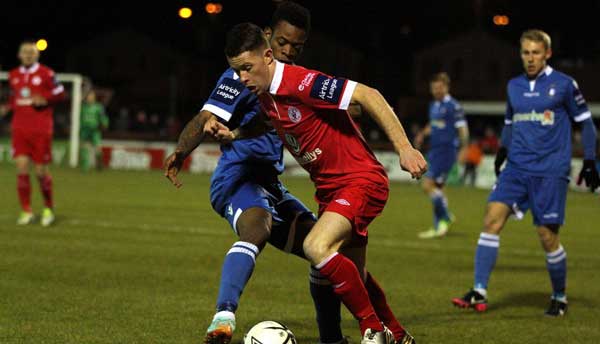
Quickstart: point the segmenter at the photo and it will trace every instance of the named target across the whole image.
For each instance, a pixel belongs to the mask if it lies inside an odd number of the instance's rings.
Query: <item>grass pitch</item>
[[[85,174],[77,170],[54,169],[57,222],[53,228],[42,228],[38,223],[24,228],[14,225],[18,210],[13,165],[0,164],[0,313],[0,343],[199,343],[214,311],[222,260],[235,238],[227,223],[212,211],[208,199],[208,176],[183,174],[184,187],[176,191],[159,172],[102,171]],[[549,301],[550,286],[544,255],[528,215],[522,222],[510,221],[502,235],[499,259],[489,285],[490,309],[485,315],[453,308],[449,299],[463,294],[472,284],[473,255],[481,226],[487,191],[468,188],[447,188],[448,198],[457,221],[446,238],[432,241],[419,240],[416,233],[430,226],[431,208],[429,201],[416,185],[392,184],[390,199],[384,214],[371,225],[367,266],[385,289],[390,303],[403,324],[415,335],[419,343],[600,343],[600,202],[597,196],[571,192],[568,197],[567,223],[562,233],[562,241],[568,253],[568,277],[569,313],[565,319],[545,319],[543,312]],[[253,276],[243,296],[237,313],[238,327],[234,342],[239,343],[245,331],[261,320],[278,320],[289,326],[296,335],[300,344],[316,343],[318,338],[308,286],[308,264],[293,256],[287,256],[269,246],[260,256]],[[312,184],[306,179],[284,179],[290,190],[314,210]],[[354,319],[344,310],[342,328],[358,344],[359,334]],[[41,206],[37,182],[32,178],[34,209],[39,210]]]

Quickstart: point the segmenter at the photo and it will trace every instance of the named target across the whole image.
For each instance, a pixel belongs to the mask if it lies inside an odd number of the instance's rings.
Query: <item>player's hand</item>
[[[48,105],[48,103],[47,99],[40,95],[36,95],[33,95],[31,99],[32,99],[32,106],[37,107],[42,107]]]
[[[167,157],[164,163],[164,174],[166,178],[170,180],[173,185],[178,188],[182,187],[182,183],[178,180],[177,176],[179,172],[182,168],[185,157],[182,152],[176,151]]]
[[[496,155],[494,163],[494,170],[497,178],[499,176],[501,167],[505,160],[506,160],[508,152],[506,147],[500,147]]]
[[[581,185],[582,181],[585,180],[586,187],[589,187],[591,192],[594,192],[596,188],[600,187],[600,177],[596,168],[595,161],[593,160],[584,160],[583,165],[578,177],[577,185]]]
[[[215,119],[211,117],[206,123],[204,127],[204,133],[211,136],[218,142],[222,144],[228,144],[232,142],[235,138],[234,133],[226,126]]]
[[[8,106],[3,104],[0,104],[0,117],[2,117],[6,116],[9,110]]]
[[[399,151],[400,161],[400,165],[403,170],[409,172],[413,178],[419,179],[427,170],[427,162],[419,151],[410,146],[407,146]]]

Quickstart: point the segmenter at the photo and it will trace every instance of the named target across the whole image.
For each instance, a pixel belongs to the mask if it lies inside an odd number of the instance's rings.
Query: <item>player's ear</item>
[[[550,59],[552,55],[552,49],[550,48],[549,47],[546,51],[545,59],[546,57],[546,59]]]
[[[271,28],[267,26],[267,27],[263,28],[265,29],[263,30],[268,41],[269,40],[270,42],[272,35],[273,32]]]
[[[273,51],[271,48],[269,48],[264,51],[263,57],[266,63],[266,64],[270,64],[274,60]]]

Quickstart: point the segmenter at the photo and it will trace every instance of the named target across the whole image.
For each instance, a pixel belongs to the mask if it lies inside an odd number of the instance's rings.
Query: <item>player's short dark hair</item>
[[[237,56],[247,51],[253,51],[262,47],[268,47],[269,45],[268,41],[262,29],[256,25],[248,22],[245,23],[237,24],[227,33],[225,47],[225,55],[230,58]]]
[[[309,10],[302,6],[292,1],[285,1],[278,5],[278,6],[273,14],[270,24],[270,26],[273,30],[280,21],[286,21],[292,25],[304,31],[308,35],[310,31],[311,27],[311,16]]]
[[[450,86],[451,79],[450,79],[449,75],[445,72],[442,72],[434,74],[430,80],[431,83],[436,82],[442,82],[448,86]]]
[[[541,30],[537,29],[530,29],[523,32],[520,38],[520,43],[521,43],[525,40],[530,40],[536,42],[540,42],[544,44],[546,50],[551,49],[551,39],[549,35],[545,32]]]

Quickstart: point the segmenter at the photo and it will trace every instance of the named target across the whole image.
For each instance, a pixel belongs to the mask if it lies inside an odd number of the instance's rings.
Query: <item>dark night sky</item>
[[[311,10],[313,18],[313,29],[333,36],[351,46],[366,51],[375,44],[377,49],[388,52],[392,58],[394,53],[419,49],[477,27],[510,41],[516,41],[524,28],[537,27],[547,30],[556,42],[555,56],[588,59],[600,54],[600,45],[594,25],[600,12],[600,1],[571,1],[560,7],[549,2],[505,0],[438,1],[424,0],[413,2],[401,1],[298,1]],[[0,62],[7,68],[17,64],[15,54],[19,41],[25,38],[48,38],[49,48],[43,55],[43,61],[60,71],[65,63],[63,52],[76,45],[99,34],[123,28],[130,28],[150,35],[154,38],[191,55],[212,53],[197,51],[190,42],[195,27],[209,27],[212,33],[221,37],[229,26],[242,21],[253,21],[260,25],[266,24],[274,7],[273,2],[267,0],[223,1],[224,10],[220,15],[211,17],[203,12],[206,0],[102,1],[45,1],[41,0],[19,1],[3,1],[0,10]],[[510,16],[511,22],[508,27],[493,27],[491,18],[496,12]],[[185,22],[177,17],[177,9],[184,5],[193,8],[194,16]],[[222,46],[215,47],[215,57],[221,54]],[[479,19],[474,15],[479,2]],[[406,34],[400,33],[403,28]]]

